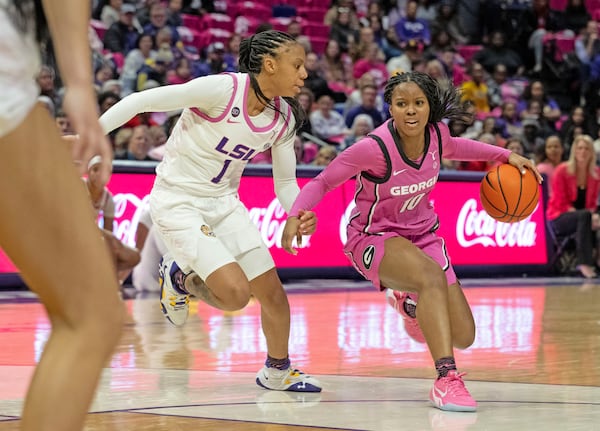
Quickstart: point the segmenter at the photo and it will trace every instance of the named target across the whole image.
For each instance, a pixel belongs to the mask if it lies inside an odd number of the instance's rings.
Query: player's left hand
[[[526,169],[530,169],[534,174],[539,184],[541,184],[543,180],[541,175],[531,160],[524,157],[514,152],[509,155],[508,163],[518,168],[522,175],[525,175]]]

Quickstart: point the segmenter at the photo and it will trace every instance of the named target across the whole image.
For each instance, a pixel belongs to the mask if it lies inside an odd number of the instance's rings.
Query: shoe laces
[[[448,389],[448,392],[456,396],[470,396],[470,395],[464,384],[462,377],[467,373],[462,373],[454,372],[450,371],[447,376],[442,378],[446,380],[446,384]]]

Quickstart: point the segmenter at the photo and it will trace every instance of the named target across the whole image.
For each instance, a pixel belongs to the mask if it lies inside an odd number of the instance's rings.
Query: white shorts
[[[40,66],[39,49],[32,34],[25,35],[15,28],[10,17],[2,6],[3,2],[0,2],[0,134],[0,138],[8,134],[21,124],[25,118],[33,108],[36,103],[39,91],[35,78],[39,72]]]
[[[247,209],[235,195],[216,197],[193,198],[188,195],[179,195],[169,191],[159,189],[155,186],[151,193],[149,202],[153,221],[163,241],[179,266],[184,272],[195,271],[204,281],[213,272],[226,264],[237,262],[250,281],[275,267],[273,259],[260,234],[257,227],[250,218]]]

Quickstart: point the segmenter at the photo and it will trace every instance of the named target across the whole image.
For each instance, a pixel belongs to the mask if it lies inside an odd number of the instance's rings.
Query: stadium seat
[[[104,35],[107,29],[107,26],[101,21],[92,19],[90,22],[91,27],[94,29],[100,40],[104,40]]]
[[[212,29],[222,29],[231,32],[234,30],[234,24],[233,19],[229,16],[225,14],[217,13],[207,13],[202,17],[201,22],[201,30]]]
[[[310,37],[329,38],[330,31],[331,31],[330,27],[326,25],[321,22],[312,22],[308,21],[303,24],[302,29],[303,33]]]
[[[464,60],[468,63],[476,53],[480,51],[484,47],[481,45],[460,45],[456,48],[458,52]]]
[[[198,30],[198,31],[202,29],[201,24],[201,19],[200,17],[196,15],[186,14],[181,14],[182,21],[182,25],[185,27],[190,28],[188,29]]]

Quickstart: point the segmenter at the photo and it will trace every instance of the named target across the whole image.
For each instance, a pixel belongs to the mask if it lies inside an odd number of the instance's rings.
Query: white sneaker
[[[161,260],[159,266],[159,282],[161,293],[160,303],[162,312],[169,321],[176,326],[181,326],[186,322],[189,309],[189,294],[183,294],[174,288],[174,283],[177,283],[177,278],[182,272],[173,259],[170,254],[166,254]]]
[[[320,382],[312,376],[307,375],[300,371],[291,367],[285,370],[280,370],[265,366],[257,373],[256,382],[261,387],[272,390],[300,392],[321,392],[322,388]]]

